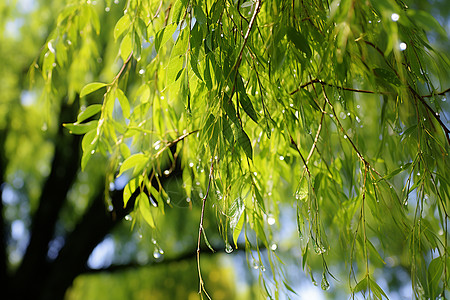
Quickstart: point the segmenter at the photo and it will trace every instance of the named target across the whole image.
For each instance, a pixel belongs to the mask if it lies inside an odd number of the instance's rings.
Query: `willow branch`
[[[294,140],[291,135],[289,135],[291,140],[291,144],[295,147],[296,150],[299,154],[304,164],[309,177],[311,177],[311,174],[307,164],[307,162],[301,153],[299,148],[297,144]]]
[[[424,98],[429,98],[434,96],[437,95],[443,96],[444,95],[449,92],[450,92],[450,88],[447,88],[447,89],[441,92],[434,93],[426,95],[420,96]]]
[[[331,87],[347,91],[370,94],[391,94],[387,92],[377,92],[369,90],[355,89],[354,88],[342,87],[335,85],[330,84],[316,78],[304,84],[303,84],[295,90],[289,93],[292,95],[296,93],[302,89],[310,85],[317,83]]]
[[[210,299],[211,299],[204,287],[204,283],[201,275],[200,258],[200,253],[201,237],[203,230],[204,215],[205,209],[206,200],[208,196],[210,189],[211,183],[213,176],[213,174],[214,158],[212,156],[211,160],[211,164],[208,183],[207,189],[205,195],[202,200],[202,207],[200,220],[199,229],[197,248],[197,263],[199,278],[199,294],[200,294],[204,291],[209,300]]]
[[[321,118],[317,132],[315,136],[314,142],[311,148],[307,158],[306,160],[306,164],[308,163],[315,149],[318,142],[318,141],[322,127],[323,122],[325,113],[325,107],[327,102],[325,100],[321,111],[322,115],[321,114]]]
[[[175,145],[179,142],[183,140],[190,135],[198,132],[200,130],[196,129],[198,130],[193,130],[195,131],[188,132],[169,142],[167,142],[165,146],[160,150],[156,153],[155,158],[159,157],[166,149],[170,148]]]
[[[332,111],[333,115],[340,130],[348,140],[355,151],[360,160],[365,164],[363,165],[370,167],[371,170],[376,173],[379,177],[383,177],[379,172],[375,170],[363,156],[356,146],[352,140],[347,134],[345,130],[339,120],[333,105],[332,104],[329,100],[326,94],[324,86],[322,84],[322,91],[325,99]]]
[[[443,130],[444,130],[447,141],[450,146],[450,129],[446,127],[446,126],[442,121],[440,117],[439,113],[435,112],[431,106],[424,100],[424,96],[419,95],[410,85],[409,88],[409,89],[414,96],[414,97],[418,99],[426,109],[430,111],[432,115],[437,121]],[[445,93],[445,92],[446,91],[442,92]]]
[[[248,41],[250,34],[251,31],[254,25],[256,18],[256,17],[260,10],[261,0],[257,0],[254,14],[253,14],[248,27],[246,34],[245,34],[243,43],[236,63],[234,67],[235,70],[234,83],[231,93],[230,99],[232,99],[233,95],[235,91],[236,83],[237,76],[239,67],[242,61],[243,54],[246,44]]]

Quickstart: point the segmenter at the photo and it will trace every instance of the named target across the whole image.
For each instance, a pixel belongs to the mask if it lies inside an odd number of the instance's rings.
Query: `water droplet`
[[[168,176],[170,174],[170,170],[165,170],[164,173],[164,175]]]
[[[95,150],[93,150],[89,153],[94,154],[95,152]]]
[[[320,255],[326,252],[326,250],[323,246],[316,243],[314,246],[314,250],[316,254]]]
[[[155,248],[153,252],[153,256],[155,259],[159,259],[161,257],[161,253],[159,252],[157,248]]]
[[[330,287],[330,285],[326,277],[325,273],[323,273],[321,284],[321,288],[324,290],[328,290]]]
[[[233,248],[232,247],[229,243],[226,243],[225,251],[226,253],[230,253],[233,252]]]
[[[271,250],[275,251],[278,247],[277,244],[273,243],[275,244],[273,244],[270,246]]]
[[[274,217],[273,216],[269,216],[267,220],[267,221],[270,226],[274,225],[276,221]]]
[[[47,123],[43,123],[42,128],[41,126],[41,130],[45,132],[46,130],[47,132],[48,128]]]
[[[152,237],[151,242],[156,245],[157,241],[153,238]]]
[[[399,45],[399,49],[402,51],[406,50],[407,46],[407,44],[403,42],[402,41]]]
[[[359,105],[357,105],[358,110],[361,106]]]
[[[397,13],[393,13],[391,16],[391,20],[395,22],[397,22],[398,21],[400,17]]]
[[[114,3],[117,4],[119,3],[119,0],[114,0]]]
[[[192,201],[191,200],[188,196],[186,199],[186,203],[187,201],[188,203]]]
[[[285,159],[284,156],[280,156],[279,159],[283,161]]]
[[[344,139],[347,139],[347,135],[344,135]]]
[[[105,11],[108,12],[110,11],[110,8],[109,7],[105,7]]]
[[[256,270],[257,269],[259,268],[259,265],[257,261],[255,260],[253,260],[252,267],[252,268]]]
[[[142,233],[141,235],[140,233],[138,237],[140,238],[138,239],[140,239],[144,238],[143,237]]]
[[[142,75],[146,72],[145,71],[144,69],[140,69],[139,72],[140,75]]]
[[[170,204],[171,200],[170,198],[167,198],[166,203],[169,204]]]
[[[126,215],[125,218],[126,221],[131,221],[132,219],[133,218],[129,215]]]
[[[189,164],[189,168],[190,166],[192,168],[194,165],[193,161],[192,163],[191,161]]]
[[[266,269],[265,269],[264,265],[261,264],[260,266],[260,270],[263,272],[265,272]]]

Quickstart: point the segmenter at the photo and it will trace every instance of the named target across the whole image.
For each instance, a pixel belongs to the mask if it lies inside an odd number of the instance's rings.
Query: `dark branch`
[[[21,293],[38,293],[45,278],[46,271],[48,270],[48,261],[47,256],[49,243],[54,235],[56,223],[61,209],[71,186],[75,179],[79,167],[80,137],[71,135],[61,126],[55,138],[55,151],[51,167],[51,171],[44,184],[39,201],[39,205],[33,217],[32,221],[30,239],[26,252],[14,278],[14,285],[12,289],[18,299],[23,298]],[[78,110],[78,106],[74,105],[62,105],[59,118],[58,124],[74,119]],[[27,284],[27,289],[22,288],[25,283]],[[36,274],[42,274],[37,277]]]

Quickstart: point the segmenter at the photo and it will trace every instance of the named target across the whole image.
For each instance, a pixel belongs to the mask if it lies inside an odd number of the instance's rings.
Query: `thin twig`
[[[202,200],[202,207],[200,220],[199,229],[197,248],[197,263],[199,278],[199,294],[200,294],[205,291],[206,296],[211,300],[210,296],[208,294],[205,289],[203,280],[201,275],[200,258],[200,251],[201,237],[203,230],[203,226],[205,207],[206,200],[208,196],[210,189],[211,183],[213,176],[213,174],[214,158],[212,156],[211,160],[211,164],[208,183],[207,188],[205,195]]]
[[[320,134],[321,131],[324,118],[325,112],[326,101],[324,101],[323,107],[321,111],[322,113],[321,118],[317,132],[315,136],[314,142],[311,148],[307,158],[306,160],[306,164],[308,163],[316,147]]]
[[[159,157],[166,149],[171,147],[176,144],[180,141],[184,139],[190,135],[195,133],[199,131],[198,128],[197,130],[193,130],[195,131],[188,132],[180,136],[174,140],[166,143],[166,145],[160,150],[156,153],[155,158]]]
[[[354,88],[342,87],[330,84],[325,82],[320,79],[318,79],[316,78],[304,84],[303,84],[298,88],[290,93],[290,95],[292,95],[296,93],[302,89],[312,84],[319,83],[327,86],[332,87],[343,90],[348,91],[360,93],[373,94],[391,94],[387,92],[377,92],[369,90],[355,89]]]
[[[417,98],[426,108],[426,109],[430,111],[433,116],[438,122],[444,131],[448,143],[450,146],[450,131],[442,121],[440,117],[439,113],[435,112],[428,104],[424,99],[422,95],[421,97],[410,85],[409,88],[409,89],[416,99]]]
[[[339,120],[333,105],[332,104],[329,100],[326,94],[325,89],[323,84],[322,86],[322,91],[325,99],[331,109],[337,125],[338,125],[341,132],[344,133],[344,137],[348,140],[360,159],[364,164],[366,166],[370,167],[371,170],[376,173],[379,177],[383,177],[379,172],[375,170],[363,156],[358,149],[346,132]]]
[[[450,92],[450,88],[447,88],[447,89],[441,92],[439,92],[431,94],[420,96],[423,98],[428,98],[432,97],[436,95],[440,95],[440,96],[444,95],[449,92]]]
[[[289,135],[291,140],[291,142],[294,146],[296,150],[299,154],[304,164],[309,177],[311,177],[311,174],[306,161],[302,154],[301,153],[299,148],[297,144],[294,140],[291,135]]]
[[[244,50],[247,42],[249,38],[251,30],[252,30],[256,17],[260,10],[260,8],[261,0],[257,0],[254,14],[253,14],[248,27],[246,34],[245,34],[243,43],[241,49],[239,53],[238,59],[234,67],[235,71],[234,84],[230,95],[230,99],[232,99],[235,89],[236,85],[236,81],[239,67],[242,61],[243,53]]]

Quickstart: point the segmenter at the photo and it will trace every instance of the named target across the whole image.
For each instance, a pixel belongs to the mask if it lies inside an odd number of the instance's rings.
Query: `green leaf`
[[[295,294],[296,295],[298,295],[295,291],[287,282],[283,280],[283,283],[287,289],[289,291]]]
[[[307,41],[305,37],[293,27],[288,27],[286,33],[288,38],[294,45],[297,49],[305,54],[308,59],[311,57],[312,53]]]
[[[84,86],[81,90],[80,94],[80,98],[81,98],[107,85],[106,83],[97,82],[93,82]]]
[[[87,107],[82,111],[78,114],[77,121],[77,123],[80,123],[93,116],[99,112],[101,111],[102,105],[100,104],[94,104]]]
[[[206,24],[207,20],[206,16],[201,7],[201,6],[196,5],[195,7],[194,5],[194,15],[197,21],[200,25]]]
[[[156,52],[159,52],[160,47],[163,45],[171,38],[175,31],[177,27],[178,26],[174,23],[170,23],[172,24],[169,24],[165,27],[160,30],[156,35],[155,42],[155,48]]]
[[[182,16],[185,13],[187,4],[189,2],[186,0],[177,0],[174,5],[172,20],[174,22],[177,24],[178,24]]]
[[[428,281],[427,279],[428,285],[429,295],[430,299],[436,299],[439,294],[441,293],[441,289],[439,287],[439,283],[441,279],[443,273],[444,267],[443,261],[441,257],[435,257],[430,263],[428,267]]]
[[[386,299],[388,299],[387,295],[385,293],[381,288],[375,281],[370,278],[369,279],[369,284],[370,288],[373,293],[375,299],[379,299],[381,300],[383,295]]]
[[[248,136],[243,129],[239,129],[241,130],[238,130],[237,141],[238,145],[243,149],[245,153],[248,158],[253,159],[253,155],[252,146],[250,140]]]
[[[98,143],[97,134],[97,128],[94,128],[84,135],[83,139],[82,140],[82,147],[83,153],[81,161],[81,169],[83,172],[85,168],[92,155],[94,154],[97,147],[97,141]]]
[[[92,5],[89,5],[90,11],[90,15],[92,27],[93,27],[97,35],[101,34],[100,33],[100,22],[99,17],[96,11]]]
[[[242,204],[242,207],[238,210],[236,215],[234,215],[230,221],[230,225],[233,230],[233,241],[235,245],[236,249],[238,248],[237,243],[238,238],[243,228],[244,223],[245,219],[245,208]],[[233,223],[234,227],[232,225]]]
[[[401,172],[402,172],[408,169],[411,164],[412,163],[408,163],[401,166],[397,169],[386,175],[381,179],[380,180],[384,179],[385,180],[391,179],[393,177]]]
[[[131,20],[129,14],[125,14],[119,19],[115,26],[114,31],[114,37],[115,41],[116,41],[127,32],[130,28],[131,24]]]
[[[133,34],[129,33],[128,33],[123,39],[120,45],[120,56],[124,62],[125,62],[132,52],[134,43],[132,38]]]
[[[392,84],[398,87],[400,87],[402,84],[398,77],[395,73],[390,70],[382,68],[376,68],[373,70],[375,75],[381,78],[387,83]]]
[[[244,110],[250,117],[255,123],[258,123],[258,116],[253,106],[251,101],[248,96],[245,90],[244,83],[243,85],[242,77],[239,76],[239,79],[237,79],[237,88],[239,92],[240,98],[239,96],[239,101],[241,105]]]
[[[137,175],[144,167],[145,165],[148,161],[148,157],[142,153],[138,153],[132,155],[125,160],[122,164],[120,168],[119,173],[117,176],[118,177],[124,173],[126,171],[132,168],[134,168],[133,175],[132,174],[133,177]]]
[[[126,118],[129,118],[130,116],[130,105],[128,99],[125,95],[121,89],[116,89],[115,94],[115,95],[118,99],[119,102],[122,109],[123,116]]]
[[[97,128],[98,122],[98,120],[94,120],[89,122],[80,124],[75,123],[71,124],[68,124],[66,123],[62,125],[67,128],[71,134],[75,134],[79,135],[80,134],[84,134],[93,129]]]
[[[136,178],[131,180],[130,180],[125,187],[123,193],[123,200],[124,206],[123,204],[124,209],[126,207],[129,200],[134,192],[139,188],[138,179]]]
[[[151,212],[151,207],[150,205],[148,196],[144,193],[140,193],[138,197],[137,198],[139,210],[141,214],[144,219],[152,228],[156,228],[153,216]]]
[[[219,1],[215,1],[210,10],[211,19],[211,23],[213,24],[217,23],[217,22],[223,13],[224,11],[225,1],[223,0],[217,0]],[[212,15],[211,13],[212,11]]]
[[[176,57],[172,57],[166,69],[166,84],[167,86],[178,80],[181,75],[182,70],[183,72],[184,56],[180,55]]]
[[[237,117],[236,110],[235,110],[233,102],[230,100],[228,100],[228,97],[224,97],[223,102],[222,100],[223,105],[223,109],[224,109],[228,117],[235,125],[235,126],[240,127],[239,121]]]
[[[447,35],[446,31],[440,24],[432,15],[425,11],[421,10],[407,9],[407,14],[414,23],[417,24],[418,28],[428,30],[426,31],[431,31],[433,30],[438,33],[441,37],[447,37]]]
[[[215,251],[209,241],[207,237],[205,229],[203,229],[202,232],[202,234],[204,238],[205,243],[210,250],[214,253]]]
[[[366,277],[359,282],[358,282],[356,286],[354,287],[353,292],[356,293],[367,290],[368,284],[368,278]]]
[[[135,31],[137,32],[137,36],[142,40],[146,40],[148,39],[147,32],[147,27],[145,23],[141,18],[137,18],[135,22]]]

